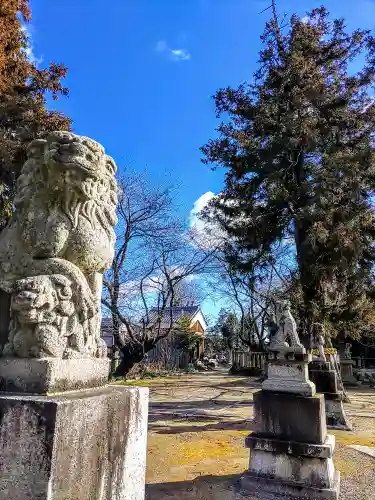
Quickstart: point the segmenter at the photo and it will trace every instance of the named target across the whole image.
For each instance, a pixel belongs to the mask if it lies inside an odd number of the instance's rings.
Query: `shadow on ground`
[[[200,476],[195,479],[177,482],[147,484],[145,500],[270,500],[270,495],[265,493],[263,496],[261,489],[254,495],[248,493],[244,495],[241,492],[241,478],[245,472],[244,470],[242,473],[229,475],[210,475]],[[344,475],[341,479],[340,500],[374,500],[373,485],[371,480],[364,485],[359,479],[355,480]]]
[[[187,412],[196,413],[202,410],[219,410],[221,406],[223,408],[243,406],[248,407],[253,406],[253,401],[249,400],[242,401],[234,400],[221,400],[213,398],[214,399],[209,399],[194,401],[184,401],[162,402],[150,403],[150,415],[157,414],[164,414],[168,415],[172,413],[180,413]]]
[[[149,429],[161,433],[196,432],[199,428],[193,425],[185,426],[180,426],[168,432],[166,426],[158,426],[156,422],[165,421],[182,422],[187,421],[210,421],[215,422],[223,420],[227,420],[228,427],[216,427],[217,424],[210,426],[204,426],[204,430],[217,430],[225,428],[237,428],[239,422],[233,422],[233,415],[227,412],[222,413],[222,410],[241,407],[252,407],[254,402],[250,401],[222,400],[209,399],[211,400],[187,401],[180,401],[161,403],[151,403],[149,413]],[[246,424],[246,419],[240,421],[242,425]]]
[[[163,425],[157,426],[159,425],[152,426],[152,431],[158,434],[177,434],[193,432],[218,431],[254,431],[254,425],[252,421],[248,420],[243,420],[235,421],[227,421],[197,425],[192,424],[186,425],[169,426]]]
[[[238,387],[244,389],[242,388],[261,389],[261,381],[257,379],[246,377],[233,375],[230,376],[232,380],[215,385],[215,388],[220,389],[226,389]]]
[[[214,476],[212,475],[199,477],[189,481],[174,482],[168,483],[146,485],[146,500],[234,500],[239,498],[240,484],[241,474],[234,475]]]
[[[229,381],[223,381],[223,375],[219,373],[217,374],[213,374],[211,371],[207,376],[206,374],[200,375],[193,375],[189,380],[184,383],[184,388],[203,387],[202,381],[204,382],[206,378],[207,386],[213,386],[217,389],[223,389],[225,390],[238,387],[240,389],[248,389],[246,388],[254,389],[261,388],[261,381],[256,378],[246,377],[238,375],[228,375]],[[215,375],[218,377],[216,379]]]

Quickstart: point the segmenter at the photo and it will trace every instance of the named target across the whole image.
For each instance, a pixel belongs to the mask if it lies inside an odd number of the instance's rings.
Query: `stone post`
[[[324,394],[326,417],[326,423],[329,428],[347,430],[352,430],[352,426],[345,412],[343,405],[344,396],[343,391],[339,389],[336,370],[332,369],[330,362],[317,360],[313,360],[309,365],[309,376],[316,386],[316,390],[320,393]]]
[[[0,355],[0,500],[144,500],[148,403],[148,389],[108,385],[110,361],[107,356],[107,347],[100,337],[100,307],[102,274],[112,263],[115,246],[116,198],[115,165],[100,145],[90,139],[65,132],[54,132],[45,139],[33,141],[28,148],[28,159],[23,168],[17,184],[14,215],[8,225],[0,234],[0,298],[9,297],[5,313],[1,308],[0,329],[3,340]]]
[[[353,373],[353,361],[352,359],[340,358],[340,364],[342,380],[345,386],[357,386],[358,382]]]
[[[355,386],[359,384],[353,374],[353,362],[351,352],[351,344],[346,342],[344,352],[340,352],[340,365],[342,381],[344,385],[351,386]]]
[[[270,351],[268,362],[268,378],[263,382],[262,390],[254,394],[256,431],[246,438],[245,444],[250,450],[249,469],[242,479],[242,489],[268,499],[285,498],[338,500],[340,479],[339,473],[335,471],[332,457],[335,445],[335,437],[327,434],[324,396],[316,394],[315,386],[308,378],[308,364],[311,360],[311,355],[307,354],[303,347],[288,347],[284,346]]]

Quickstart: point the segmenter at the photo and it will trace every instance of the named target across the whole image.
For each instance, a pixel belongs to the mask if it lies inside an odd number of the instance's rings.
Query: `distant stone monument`
[[[326,417],[326,421],[328,428],[346,430],[352,430],[352,426],[349,419],[346,414],[343,404],[345,398],[339,371],[333,354],[329,354],[329,360],[327,360],[324,349],[325,347],[325,338],[326,336],[323,324],[315,323],[313,327],[314,332],[315,346],[318,350],[319,354],[309,365],[309,377],[314,382],[317,392],[324,394]]]
[[[269,348],[271,350],[277,350],[281,348],[289,347],[295,350],[298,350],[304,348],[298,337],[296,322],[291,313],[289,301],[277,300],[279,301],[275,301],[275,318],[274,320],[276,328],[273,328]]]
[[[351,343],[347,343],[345,344],[344,357],[346,359],[352,359],[351,351],[352,347]]]
[[[315,394],[315,387],[308,378],[308,360],[310,359],[299,339],[296,323],[290,311],[290,305],[288,301],[276,301],[275,306],[276,312],[272,327],[272,334],[269,345],[268,368],[267,378],[263,383],[262,388],[265,390],[278,391],[281,385],[287,388],[287,392],[307,395],[308,396]]]
[[[323,362],[327,361],[325,353],[325,332],[324,327],[323,325],[319,323],[315,323],[313,326],[313,331],[314,329],[313,335],[315,346],[318,350],[319,356],[318,354],[318,359]]]
[[[353,371],[353,363],[351,351],[352,347],[352,343],[345,343],[345,348],[343,353],[340,357],[340,365],[342,380],[345,385],[350,386],[354,386],[358,385],[358,382],[354,376]]]
[[[147,390],[107,386],[110,365],[105,344],[100,337],[102,276],[111,264],[114,256],[117,197],[117,186],[114,176],[116,169],[115,163],[94,140],[67,132],[53,132],[45,139],[35,140],[28,147],[28,157],[18,180],[14,203],[15,211],[7,226],[0,234],[0,300],[8,306],[1,308],[0,409],[0,436],[8,436],[0,441],[0,499],[99,500],[125,499],[140,500],[144,497],[144,482],[147,421]]]
[[[262,383],[262,390],[254,394],[255,431],[246,438],[246,446],[251,449],[249,469],[242,479],[242,489],[268,499],[284,498],[338,500],[340,479],[339,473],[335,471],[332,458],[335,445],[335,437],[327,434],[324,396],[316,394],[315,386],[308,378],[308,365],[312,357],[302,346],[297,333],[295,322],[288,303],[282,302],[276,306],[276,323],[278,327],[270,341],[268,365],[268,378]]]

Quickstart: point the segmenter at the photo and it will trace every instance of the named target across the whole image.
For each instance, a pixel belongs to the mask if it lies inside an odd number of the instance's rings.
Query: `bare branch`
[[[110,310],[114,318],[117,338],[121,324],[125,325],[128,341],[121,349],[124,363],[125,356],[132,357],[135,363],[141,361],[147,351],[153,348],[159,340],[168,336],[173,328],[173,311],[176,295],[182,297],[181,290],[184,280],[206,272],[212,260],[213,250],[205,251],[198,246],[188,231],[183,228],[183,223],[175,217],[169,190],[162,190],[148,186],[140,176],[125,174],[120,183],[118,218],[118,240],[115,257],[111,269],[106,273],[105,284],[108,294],[103,300],[103,305]],[[128,363],[127,371],[132,363]]]

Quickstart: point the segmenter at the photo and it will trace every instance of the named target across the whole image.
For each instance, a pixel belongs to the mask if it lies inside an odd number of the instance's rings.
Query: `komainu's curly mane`
[[[53,132],[44,139],[35,140],[28,146],[28,158],[23,167],[17,183],[13,216],[0,235],[0,289],[12,295],[11,320],[14,328],[9,330],[8,341],[8,352],[22,356],[39,356],[45,353],[52,357],[71,356],[106,356],[106,351],[100,339],[100,305],[103,273],[110,267],[114,254],[117,199],[116,168],[114,161],[106,155],[102,146],[89,138],[75,135],[69,132]],[[36,307],[27,308],[24,301],[32,296],[38,304],[50,304],[56,282],[65,279],[70,283],[71,296],[68,301],[56,293],[59,300],[55,310],[65,312],[58,317],[61,325],[57,328],[51,315],[45,317]],[[23,349],[23,344],[27,339],[28,347]],[[17,290],[22,283],[26,289]],[[66,330],[61,326],[66,322]]]
[[[116,166],[112,158],[105,154],[102,147],[90,139],[65,132],[57,132],[44,139],[39,139],[32,142],[28,149],[28,159],[24,165],[17,183],[16,196],[14,202],[15,208],[21,218],[34,209],[39,208],[48,199],[55,209],[59,209],[69,218],[73,227],[77,226],[79,216],[83,217],[92,224],[98,222],[108,234],[112,234],[112,228],[117,222],[116,212],[117,200],[117,187],[114,177]],[[55,195],[51,201],[51,192]]]

